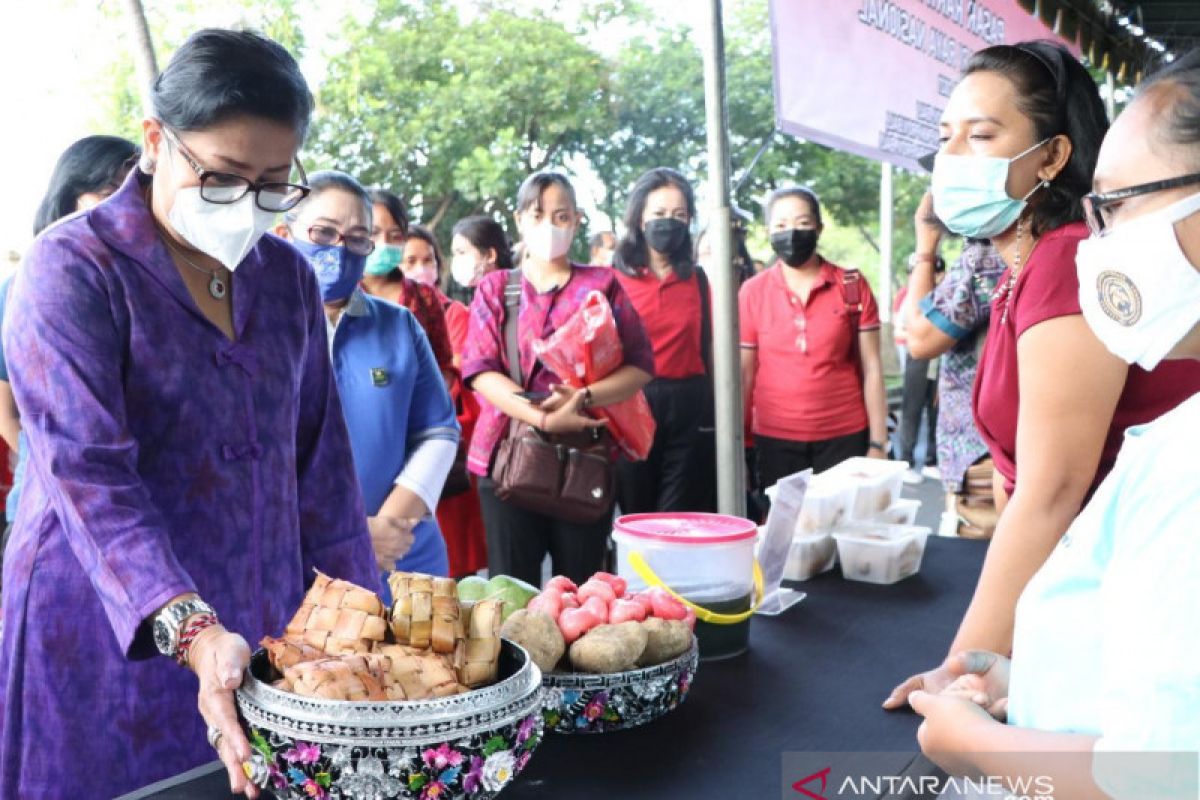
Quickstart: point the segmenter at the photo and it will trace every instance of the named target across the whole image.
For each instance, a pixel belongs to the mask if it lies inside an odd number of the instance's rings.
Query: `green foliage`
[[[604,61],[560,23],[539,15],[520,16],[506,9],[490,9],[469,20],[462,18],[454,5],[436,0],[401,5],[393,0],[381,0],[374,16],[366,24],[347,18],[341,34],[347,51],[330,64],[330,72],[320,91],[318,121],[309,148],[319,163],[347,170],[369,184],[383,185],[412,200],[421,217],[445,239],[454,220],[471,213],[493,213],[508,221],[518,185],[529,172],[561,164],[584,152],[589,142],[610,132],[609,90]]]
[[[548,167],[587,166],[606,187],[598,205],[610,218],[621,219],[630,186],[643,171],[658,166],[676,167],[699,187],[707,172],[703,69],[695,31],[657,19],[640,0],[556,0],[539,10],[524,0],[485,0],[472,4],[442,0],[365,0],[345,8],[331,51],[320,53],[328,69],[317,87],[318,111],[303,158],[309,168],[336,167],[405,196],[417,218],[432,226],[445,245],[454,221],[471,213],[492,214],[515,234],[511,209],[518,185],[529,172]],[[834,259],[875,274],[878,260],[879,165],[776,132],[767,0],[731,0],[726,6],[727,90],[732,176],[739,179],[765,141],[769,144],[733,200],[756,217],[749,244],[755,256],[769,261],[770,251],[759,224],[762,200],[770,190],[789,183],[809,184],[821,197],[828,225],[822,247]],[[169,0],[145,4],[161,65],[191,31],[206,24],[254,28],[278,39],[298,57],[309,48],[304,24],[320,9],[331,18],[317,0]],[[105,3],[106,31],[121,43],[110,63],[93,77],[103,104],[95,129],[140,138],[140,106],[121,5]],[[895,262],[901,266],[913,247],[911,219],[928,179],[895,170]],[[605,49],[616,35],[624,42]]]

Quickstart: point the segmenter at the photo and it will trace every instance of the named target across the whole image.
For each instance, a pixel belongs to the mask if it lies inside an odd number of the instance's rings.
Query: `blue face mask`
[[[950,230],[957,234],[973,238],[991,238],[1006,231],[1018,220],[1032,194],[1049,183],[1041,181],[1022,199],[1011,198],[1006,190],[1010,164],[1024,157],[1046,143],[1047,139],[1034,145],[1011,159],[973,155],[963,156],[938,153],[935,159],[931,189],[935,213]]]
[[[317,278],[324,303],[347,299],[362,279],[366,260],[366,256],[354,254],[341,245],[321,245],[297,240],[292,243],[308,260]]]

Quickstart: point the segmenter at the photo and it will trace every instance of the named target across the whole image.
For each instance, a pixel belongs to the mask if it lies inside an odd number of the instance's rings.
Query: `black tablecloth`
[[[909,711],[886,713],[880,704],[897,681],[942,659],[973,591],[986,547],[985,543],[930,537],[921,574],[889,587],[843,580],[837,570],[796,586],[809,594],[803,602],[776,618],[754,617],[749,653],[722,662],[702,662],[687,702],[669,716],[636,730],[589,736],[549,735],[517,782],[502,795],[509,800],[554,796],[575,800],[625,798],[778,798],[785,787],[809,774],[784,774],[784,752],[883,751],[917,755],[915,732],[920,719]],[[213,771],[130,796],[139,798],[203,800],[229,797],[223,772]],[[912,758],[897,756],[897,774]]]

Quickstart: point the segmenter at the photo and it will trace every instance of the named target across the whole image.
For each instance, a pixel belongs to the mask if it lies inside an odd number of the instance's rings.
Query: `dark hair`
[[[38,207],[34,224],[35,235],[61,218],[75,212],[80,195],[114,189],[122,182],[140,152],[139,148],[128,140],[114,136],[96,135],[82,138],[68,147],[59,158],[52,173],[47,191]]]
[[[434,255],[436,268],[440,281],[443,271],[443,259],[440,247],[433,233],[429,229],[424,226],[417,224],[410,227],[407,232],[406,239],[419,239],[427,243],[433,251]]]
[[[239,115],[255,116],[291,126],[303,138],[307,131],[313,107],[312,95],[296,61],[281,45],[254,32],[204,28],[188,37],[153,83],[152,98],[155,115],[170,128],[183,131],[199,130]]]
[[[1161,89],[1167,94],[1162,104],[1165,120],[1159,131],[1163,142],[1194,149],[1193,163],[1200,164],[1200,46],[1149,76],[1138,89],[1138,97],[1144,97],[1152,90]]]
[[[772,191],[764,203],[764,222],[769,228],[771,215],[775,204],[781,200],[794,197],[803,200],[809,207],[818,224],[822,224],[821,208],[819,199],[815,193],[807,187],[791,185],[778,188]]]
[[[1065,49],[1050,41],[1033,41],[1010,45],[998,45],[981,50],[970,57],[963,76],[982,71],[994,72],[1008,79],[1015,86],[1018,109],[1032,121],[1038,142],[1063,134],[1071,141],[1072,151],[1067,164],[1048,186],[1034,193],[1030,200],[1033,235],[1038,235],[1084,218],[1081,199],[1090,189],[1100,146],[1108,127],[1107,115],[1096,84],[1086,68]]]
[[[497,270],[509,270],[514,267],[512,248],[502,226],[491,217],[479,215],[464,218],[458,221],[452,229],[452,237],[461,236],[471,243],[479,251],[495,250]]]
[[[597,249],[605,247],[605,237],[611,237],[616,242],[616,236],[614,232],[610,230],[606,230],[592,234],[588,239],[589,252],[593,252]]]
[[[357,197],[366,207],[370,211],[373,206],[371,196],[358,180],[346,173],[335,170],[322,170],[308,176],[308,184],[311,190],[305,202],[309,201],[328,190],[338,190],[346,192]],[[294,219],[297,215],[293,212],[289,212],[286,216],[290,219]]]
[[[573,206],[577,207],[575,190],[569,179],[562,173],[554,171],[541,171],[530,175],[522,182],[517,195],[516,213],[521,213],[530,209],[541,211],[541,196],[546,189],[553,185],[558,185],[567,193]]]
[[[368,192],[370,200],[373,204],[384,206],[392,217],[403,233],[406,238],[409,230],[409,224],[407,208],[403,200],[397,194],[382,188],[373,188]]]
[[[617,244],[612,264],[624,274],[635,275],[649,266],[649,248],[643,232],[643,216],[649,195],[656,190],[669,187],[677,188],[684,198],[690,220],[694,220],[696,216],[694,193],[690,184],[680,173],[672,169],[659,167],[648,171],[639,177],[631,191],[624,219],[624,234]],[[690,230],[673,252],[664,254],[678,276],[685,279],[690,277],[695,267]]]

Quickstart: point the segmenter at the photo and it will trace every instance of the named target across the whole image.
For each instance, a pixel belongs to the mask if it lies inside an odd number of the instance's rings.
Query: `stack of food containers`
[[[803,581],[830,570],[840,561],[845,578],[876,583],[893,583],[918,572],[930,529],[914,525],[921,501],[900,498],[907,463],[866,458],[851,458],[810,480],[804,502],[795,522],[793,541],[784,573],[784,580]]]

